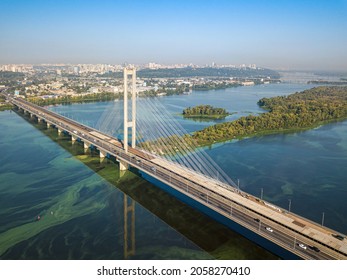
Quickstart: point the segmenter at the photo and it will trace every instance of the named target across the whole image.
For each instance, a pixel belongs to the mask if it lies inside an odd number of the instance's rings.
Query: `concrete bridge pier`
[[[119,160],[119,165],[120,171],[124,171],[128,170],[129,164],[123,161]]]
[[[84,153],[87,153],[88,149],[89,150],[91,143],[90,143],[86,141],[84,141]]]
[[[63,131],[62,129],[58,128],[58,135],[61,135]]]
[[[52,126],[49,122],[48,122],[46,124],[48,129],[49,128]]]
[[[100,149],[99,150],[100,158],[105,158],[107,154],[107,152]]]
[[[72,145],[73,144],[76,142],[77,138],[76,136],[72,135],[71,136]]]

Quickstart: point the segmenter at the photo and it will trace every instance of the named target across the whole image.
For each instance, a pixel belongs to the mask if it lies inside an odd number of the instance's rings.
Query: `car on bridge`
[[[320,249],[316,248],[318,247],[312,246],[308,246],[309,248],[310,249],[316,252],[320,252]]]
[[[343,236],[336,234],[332,234],[332,236],[342,241],[344,238]]]
[[[301,243],[297,245],[299,246],[299,247],[305,250],[307,249],[307,246]]]
[[[273,232],[273,229],[269,227],[265,227],[266,230],[270,232]]]

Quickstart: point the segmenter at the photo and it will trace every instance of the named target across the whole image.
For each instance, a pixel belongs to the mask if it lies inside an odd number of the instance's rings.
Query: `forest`
[[[249,115],[234,121],[222,123],[207,127],[202,130],[194,132],[191,136],[199,146],[209,145],[215,143],[253,135],[274,133],[289,130],[306,129],[314,127],[325,122],[347,118],[347,87],[338,87],[340,86],[330,87],[322,86],[303,91],[303,92],[292,94],[288,96],[282,96],[270,98],[264,98],[258,101],[258,105],[269,111],[258,116]]]

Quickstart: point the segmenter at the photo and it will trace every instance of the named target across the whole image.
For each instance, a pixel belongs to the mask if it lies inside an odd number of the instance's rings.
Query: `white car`
[[[301,248],[306,250],[307,248],[304,244],[300,243],[299,246]]]
[[[273,229],[269,227],[265,227],[266,230],[270,232],[273,232]]]

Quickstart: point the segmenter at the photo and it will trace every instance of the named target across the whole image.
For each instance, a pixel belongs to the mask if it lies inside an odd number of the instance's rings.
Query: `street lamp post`
[[[322,228],[324,226],[324,222],[325,214],[323,211],[322,216]]]
[[[261,188],[261,197],[260,197],[262,201],[263,197],[263,188]]]
[[[288,199],[289,203],[288,212],[292,211],[291,210],[291,199]]]
[[[293,248],[295,249],[296,243],[296,235],[298,234],[295,234],[294,239],[294,244]]]

